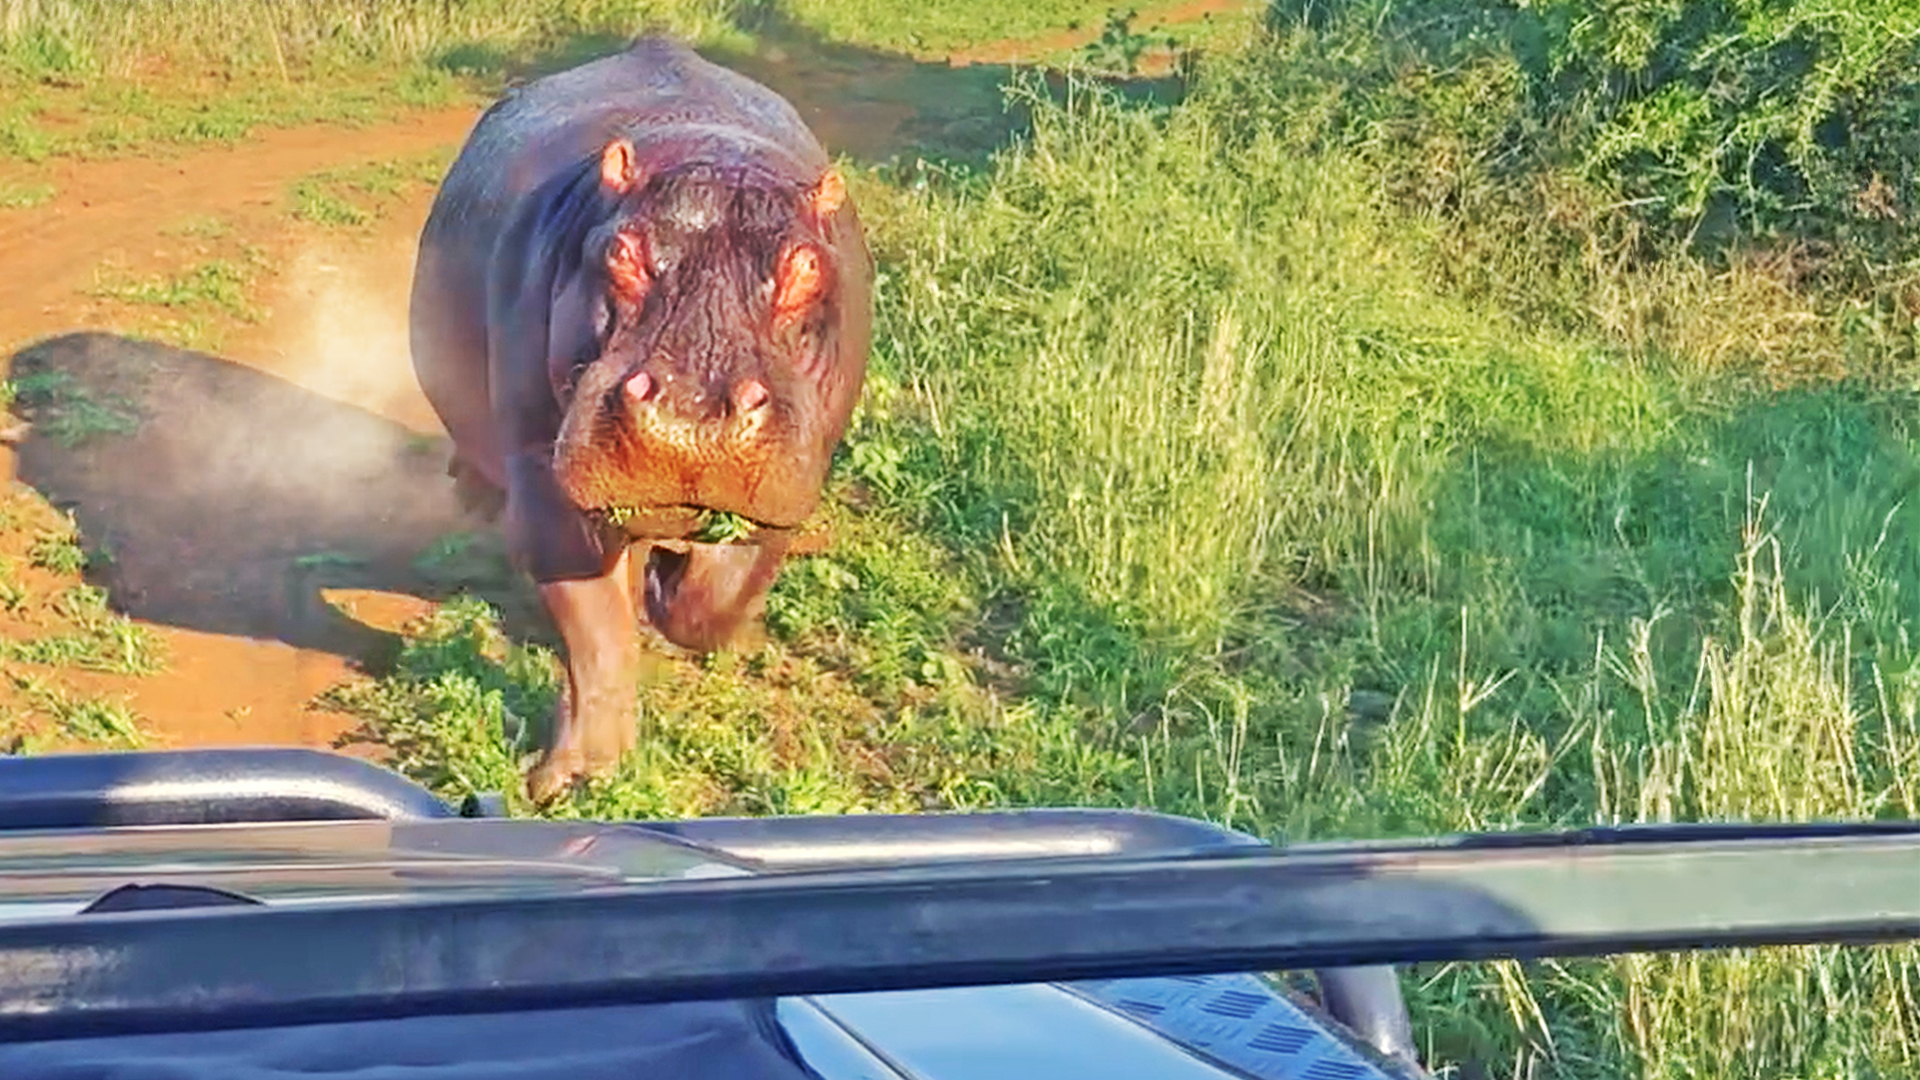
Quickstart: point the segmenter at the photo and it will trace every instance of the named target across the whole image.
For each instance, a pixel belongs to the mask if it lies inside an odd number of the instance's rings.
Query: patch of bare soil
[[[477,115],[470,107],[420,113],[395,122],[367,128],[320,127],[261,131],[242,144],[161,159],[57,160],[35,167],[32,180],[54,186],[55,198],[33,209],[0,211],[0,252],[5,253],[4,273],[0,273],[0,345],[18,346],[39,337],[91,324],[85,291],[94,286],[102,265],[172,269],[187,242],[181,231],[209,218],[243,237],[273,237],[286,230],[287,186],[296,179],[344,163],[394,157],[461,140]]]

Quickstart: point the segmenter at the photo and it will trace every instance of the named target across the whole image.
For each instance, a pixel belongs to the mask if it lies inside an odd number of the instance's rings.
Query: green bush
[[[1904,0],[1850,0],[1841,4],[1796,0],[1539,0],[1535,3],[1458,0],[1404,6],[1376,0],[1280,0],[1273,8],[1269,25],[1282,36],[1303,30],[1320,38],[1327,59],[1381,70],[1377,77],[1345,80],[1358,95],[1347,118],[1357,130],[1394,120],[1393,95],[1366,101],[1388,75],[1401,91],[1416,91],[1433,123],[1494,151],[1502,139],[1532,142],[1537,152],[1638,203],[1644,215],[1689,230],[1721,207],[1752,233],[1887,221],[1915,209],[1915,162],[1920,140],[1920,8]],[[1447,107],[1463,99],[1462,88],[1499,83],[1497,107],[1475,117]]]
[[[1828,374],[1913,355],[1913,297],[1920,282],[1920,235],[1908,226],[1920,200],[1920,7],[1901,0],[1817,4],[1807,0],[1579,0],[1450,0],[1408,5],[1376,0],[1278,0],[1270,10],[1263,62],[1224,73],[1237,83],[1238,120],[1250,130],[1280,129],[1305,148],[1337,145],[1364,153],[1398,203],[1434,217],[1435,271],[1469,292],[1498,295],[1523,317],[1605,329],[1632,345],[1673,348],[1673,334],[1710,335],[1667,327],[1713,299],[1714,289],[1696,285],[1674,312],[1643,293],[1672,292],[1675,279],[1698,269],[1740,278],[1724,324],[1727,333],[1798,297],[1818,311],[1821,333],[1770,323],[1731,350]]]

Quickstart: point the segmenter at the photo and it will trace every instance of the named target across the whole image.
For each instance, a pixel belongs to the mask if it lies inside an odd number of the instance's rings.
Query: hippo
[[[727,648],[758,621],[796,530],[818,509],[830,463],[863,386],[869,349],[873,266],[842,176],[792,106],[772,91],[663,37],[641,36],[622,52],[516,87],[482,114],[441,184],[420,237],[410,304],[410,347],[416,377],[454,445],[448,470],[463,504],[500,524],[513,565],[532,580],[564,646],[565,682],[547,740],[525,777],[528,796],[545,803],[584,779],[607,774],[636,742],[640,612],[668,641],[701,654]]]

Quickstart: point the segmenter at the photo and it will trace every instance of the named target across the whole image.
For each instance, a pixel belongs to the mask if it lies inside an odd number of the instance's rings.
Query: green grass
[[[127,0],[19,0],[0,21],[0,156],[31,162],[54,156],[94,157],[174,145],[236,142],[259,127],[286,127],[318,122],[364,124],[410,109],[478,101],[510,74],[562,66],[615,47],[637,30],[654,25],[707,44],[742,44],[739,0],[506,0],[454,5],[431,0],[378,3],[356,0],[236,8],[219,0],[132,3]]]
[[[252,268],[229,260],[216,259],[204,262],[178,275],[122,280],[107,280],[95,286],[90,294],[130,304],[180,309],[200,309],[221,314],[245,322],[258,322],[264,315],[248,298],[247,290],[253,279]]]
[[[226,72],[271,74],[286,79],[305,74],[333,75],[373,60],[384,64],[442,57],[448,50],[491,48],[512,51],[540,49],[583,35],[628,35],[651,24],[695,37],[727,35],[744,5],[734,0],[498,0],[450,5],[435,0],[324,0],[296,5],[271,5],[238,10],[220,0],[171,0],[164,4],[130,3],[125,0],[21,0],[0,28],[0,59],[22,75],[45,79],[137,72],[144,64],[198,62]]]
[[[411,569],[438,589],[468,589],[485,593],[517,581],[498,534],[462,531],[448,534],[437,539],[413,559]]]
[[[1791,0],[1761,5],[1516,3],[1506,0],[1442,0],[1414,5],[1371,0],[1279,0],[1268,9],[1272,33],[1230,77],[1238,82],[1231,122],[1245,129],[1285,128],[1301,153],[1334,146],[1363,158],[1408,217],[1407,256],[1423,258],[1434,277],[1462,295],[1490,297],[1524,326],[1548,323],[1606,337],[1655,362],[1676,353],[1692,361],[1761,359],[1767,376],[1782,383],[1851,373],[1884,380],[1915,360],[1915,311],[1906,299],[1920,280],[1920,247],[1904,223],[1920,201],[1911,161],[1920,106],[1920,19],[1911,5],[1864,0],[1833,4]]]
[[[453,148],[397,160],[376,162],[352,168],[327,170],[295,181],[290,187],[291,213],[298,219],[330,227],[353,228],[367,226],[381,219],[406,191],[435,185],[451,162]]]
[[[365,124],[416,108],[482,103],[511,77],[557,69],[612,51],[640,29],[659,28],[721,53],[751,51],[763,38],[779,45],[791,30],[880,51],[932,56],[1012,39],[1047,40],[1066,30],[1096,33],[1122,8],[1087,0],[1047,0],[1036,5],[802,0],[501,0],[455,6],[435,0],[338,0],[251,8],[241,17],[220,0],[136,3],[125,0],[22,0],[0,27],[0,157],[35,163],[56,156],[98,157],[206,143],[235,143],[260,128],[320,123]],[[357,225],[367,209],[337,192],[314,191],[296,196],[301,213],[330,224]],[[1220,27],[1248,21],[1239,15],[1209,19],[1175,31],[1181,42],[1221,40]],[[1074,50],[1048,47],[1027,57],[1055,62],[1075,61]],[[1139,25],[1146,26],[1163,4],[1142,7]],[[1122,52],[1135,33],[1115,39]]]
[[[0,643],[0,657],[35,664],[117,674],[141,675],[159,671],[164,663],[162,646],[152,633],[109,608],[106,591],[84,583],[71,585],[50,600],[49,609],[72,629],[67,632]],[[52,566],[46,567],[66,573],[76,572]]]
[[[55,186],[47,183],[0,183],[0,210],[13,209],[19,210],[30,209],[40,206],[52,200],[56,193]]]
[[[31,163],[54,157],[96,158],[184,146],[238,143],[260,128],[326,123],[365,125],[409,109],[447,105],[473,99],[460,82],[444,72],[424,67],[397,77],[385,69],[363,64],[361,69],[314,86],[248,77],[205,77],[192,74],[96,76],[47,84],[0,72],[0,155]]]
[[[140,749],[147,743],[138,716],[127,703],[88,696],[78,696],[39,677],[15,674],[9,678],[26,699],[32,710],[49,718],[62,736],[92,748],[111,749]],[[33,752],[44,739],[34,739],[30,736],[16,752]]]
[[[135,277],[104,267],[87,295],[113,300],[137,309],[124,328],[181,348],[210,352],[218,350],[232,324],[257,324],[269,314],[253,299],[253,287],[263,263],[259,250],[243,243],[239,259],[211,258],[177,274]]]
[[[29,564],[58,574],[77,575],[87,567],[87,557],[81,545],[77,531],[70,529],[62,531],[45,530],[38,532],[30,543],[27,552]]]
[[[19,578],[17,561],[10,559],[0,559],[0,612],[17,613],[24,608],[31,597],[31,592]]]
[[[99,437],[130,434],[138,431],[141,419],[131,401],[116,395],[103,398],[64,372],[48,371],[22,375],[7,381],[7,408],[16,402],[30,410],[33,425],[51,436],[64,447],[72,449]]]
[[[1099,30],[1115,5],[1105,0],[1049,0],[1013,5],[968,3],[963,0],[930,0],[926,3],[904,4],[894,0],[793,0],[781,7],[793,18],[830,39],[882,47],[901,52],[935,55],[1008,40],[1055,36],[1064,30]]]
[[[1578,35],[1566,5],[1280,4],[1267,38],[1204,66],[1199,90],[1178,107],[1133,105],[1081,86],[1064,104],[1029,95],[1033,132],[982,172],[910,161],[852,178],[880,267],[873,371],[828,501],[833,547],[791,564],[768,602],[768,646],[652,669],[638,695],[641,750],[555,814],[606,817],[1051,805],[1148,805],[1291,841],[1659,820],[1889,819],[1920,814],[1920,434],[1913,331],[1893,303],[1914,272],[1907,241],[1839,200],[1857,165],[1902,161],[1903,74],[1869,80],[1892,53],[1864,30],[1884,4],[1828,21],[1809,4],[1714,9],[1742,31],[1711,56],[1684,53],[1699,18],[1671,6],[1612,8]],[[1430,1063],[1552,1077],[1899,1076],[1920,1051],[1919,952],[1891,947],[1778,949],[1536,965],[1431,965],[1405,973]],[[405,771],[447,793],[510,791],[556,697],[552,654],[506,635],[486,605],[461,598],[412,631],[392,673],[331,691]],[[570,4],[550,23],[507,0],[492,6],[390,5],[343,39],[390,68],[496,74],[534,52],[592,41],[619,5]],[[796,0],[787,13],[838,40],[930,51],[1052,28],[1066,7],[826,5]],[[501,563],[491,540],[458,534],[422,553],[421,572],[456,588],[496,585]],[[41,90],[50,71],[108,71],[147,38],[34,38]],[[353,67],[284,10],[249,63]],[[1854,94],[1864,142],[1831,155],[1813,129],[1822,90]],[[314,217],[369,215],[380,193],[337,175],[312,188]],[[136,285],[144,302],[220,311],[216,275]],[[246,27],[182,25],[179,49],[242,57]],[[0,116],[0,146],[57,148],[28,103]],[[1802,69],[1766,35],[1775,29],[1832,45]],[[1790,162],[1748,175],[1700,138]],[[1795,168],[1815,198],[1799,209],[1767,202]],[[1817,273],[1791,245],[1799,229],[1830,246]],[[769,9],[739,4],[714,18],[748,28]],[[456,45],[451,18],[500,18]],[[1888,166],[1889,199],[1910,200],[1912,177]],[[164,18],[203,18],[213,9],[183,2]]]

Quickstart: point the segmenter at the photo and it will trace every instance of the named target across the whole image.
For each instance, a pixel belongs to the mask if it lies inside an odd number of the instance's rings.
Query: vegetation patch
[[[105,591],[82,582],[68,587],[53,597],[48,606],[70,628],[68,632],[0,642],[0,656],[28,663],[120,674],[149,674],[162,668],[162,649],[152,633],[109,609]],[[71,572],[54,567],[57,572]]]
[[[227,330],[236,324],[258,324],[268,313],[254,301],[253,292],[259,269],[265,264],[262,252],[250,244],[240,243],[238,258],[209,258],[177,274],[136,277],[110,268],[101,270],[88,294],[129,306],[136,312],[127,328],[181,348],[208,351],[219,349]]]
[[[1494,298],[1527,325],[1548,321],[1622,344],[1646,361],[1760,367],[1777,383],[1859,374],[1883,378],[1914,359],[1915,232],[1903,224],[1919,204],[1912,119],[1920,113],[1920,12],[1901,3],[1677,5],[1543,3],[1469,0],[1401,6],[1374,0],[1290,0],[1271,6],[1267,40],[1226,77],[1235,82],[1233,124],[1243,132],[1288,130],[1304,153],[1333,144],[1364,159],[1424,237],[1416,247],[1432,274],[1466,294]]]
[[[736,22],[751,5],[732,0],[645,0],[554,4],[529,0],[453,5],[434,0],[410,0],[372,5],[356,0],[248,7],[243,14],[221,0],[185,0],[131,5],[115,0],[32,2],[0,22],[0,119],[0,155],[33,162],[52,155],[111,155],[160,146],[239,141],[257,128],[319,123],[363,124],[407,110],[479,102],[500,88],[503,79],[613,50],[638,28],[654,25],[703,43],[745,44]]]
[[[508,561],[503,544],[497,535],[480,532],[455,532],[439,538],[416,556],[412,562],[412,569],[437,587],[445,589],[469,589],[484,593],[517,582],[517,578]]]
[[[263,314],[248,298],[247,291],[253,277],[250,267],[228,260],[216,259],[203,262],[178,275],[105,282],[96,287],[91,294],[127,303],[179,309],[202,309],[215,311],[242,322],[258,322]]]
[[[17,402],[35,426],[70,450],[98,437],[131,434],[139,429],[141,418],[132,402],[117,395],[101,396],[65,372],[47,371],[22,375],[8,381],[6,394],[8,407]]]
[[[112,609],[106,591],[81,579],[92,563],[71,516],[53,508],[32,490],[18,486],[0,498],[0,748],[11,754],[86,747],[131,748],[146,744],[138,716],[127,702],[101,689],[101,677],[147,675],[165,667],[165,649],[156,635]]]
[[[1109,0],[1041,0],[1025,4],[975,4],[952,0],[930,0],[926,3],[906,4],[893,0],[792,0],[776,8],[792,19],[834,41],[853,42],[926,57],[939,57],[1003,43],[1029,42],[1033,54],[1059,51],[1054,41],[1063,34],[1088,33],[1118,27],[1122,38],[1128,37],[1133,20],[1178,6],[1164,2],[1140,8],[1120,8]]]
[[[294,182],[289,190],[294,218],[332,227],[356,228],[375,223],[395,206],[405,194],[436,185],[453,158],[452,148],[402,160],[378,162],[354,168],[324,171]]]
[[[85,569],[88,561],[86,554],[80,545],[77,533],[70,530],[43,530],[35,533],[27,550],[27,557],[33,566],[58,574],[77,575]]]
[[[41,678],[15,674],[9,677],[12,686],[27,703],[24,710],[10,711],[6,717],[16,729],[11,753],[19,753],[77,745],[101,749],[141,749],[147,744],[136,713],[123,701],[75,695]],[[36,726],[34,720],[43,720],[47,726]]]
[[[0,182],[0,210],[14,209],[12,210],[30,209],[43,205],[52,200],[57,191],[52,184],[38,183]]]

